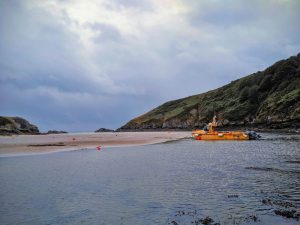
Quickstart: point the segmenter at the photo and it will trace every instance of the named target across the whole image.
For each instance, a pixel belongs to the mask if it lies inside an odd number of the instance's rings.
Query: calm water
[[[221,224],[300,224],[296,219],[288,219],[275,215],[274,210],[279,209],[300,209],[300,136],[262,134],[266,140],[238,142],[231,141],[221,142],[205,142],[189,140],[137,147],[105,148],[99,152],[94,149],[41,155],[0,158],[0,224],[31,224],[110,224],[114,225],[123,224],[129,225],[172,224],[174,220],[179,224],[194,224],[200,219],[208,216]],[[274,202],[289,202],[288,208],[274,204],[263,204],[262,199],[270,199]],[[253,216],[259,218],[258,222],[253,222]]]

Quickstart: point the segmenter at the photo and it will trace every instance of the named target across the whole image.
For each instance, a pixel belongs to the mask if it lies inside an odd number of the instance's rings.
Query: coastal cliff
[[[20,117],[8,117],[0,116],[0,135],[20,134],[39,134],[39,129],[34,125],[30,123],[26,120]]]
[[[163,129],[192,129],[201,127],[212,119],[215,113],[218,117],[220,127],[255,127],[276,129],[285,128],[300,128],[300,54],[287,59],[279,61],[263,71],[259,71],[255,73],[234,81],[220,88],[200,94],[172,101],[167,102],[156,108],[130,121],[118,130],[140,130]]]

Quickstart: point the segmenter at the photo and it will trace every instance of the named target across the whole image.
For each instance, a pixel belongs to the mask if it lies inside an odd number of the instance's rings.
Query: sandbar
[[[183,139],[191,137],[191,132],[181,131],[162,131],[156,132],[114,132],[92,133],[75,133],[59,134],[37,135],[22,135],[0,136],[0,157],[11,156],[34,154],[39,154],[64,151],[78,150],[94,148],[96,149],[100,145],[102,150],[107,147],[113,147],[132,146],[154,144]]]

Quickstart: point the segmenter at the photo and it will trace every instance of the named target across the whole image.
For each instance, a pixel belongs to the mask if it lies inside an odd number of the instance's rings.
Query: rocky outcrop
[[[300,128],[300,54],[280,61],[263,71],[259,71],[243,78],[234,81],[220,88],[204,93],[168,102],[154,109],[149,112],[130,121],[118,130],[138,130],[161,129],[192,129],[200,127],[209,122],[215,113],[218,117],[219,125],[225,127],[240,127],[255,126],[263,128],[279,129],[284,128]]]
[[[97,132],[95,133],[100,132],[114,132],[114,130],[105,128],[100,128],[94,132]]]
[[[65,131],[64,131],[50,130],[48,131],[46,131],[48,132],[44,134],[60,134],[69,133]]]
[[[0,116],[0,135],[20,134],[38,134],[40,133],[38,127],[32,124],[31,124],[26,120],[20,117],[6,117]]]

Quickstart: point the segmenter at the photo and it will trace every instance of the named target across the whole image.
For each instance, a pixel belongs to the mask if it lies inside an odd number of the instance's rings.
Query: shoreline
[[[278,129],[272,128],[266,128],[258,127],[252,126],[254,127],[248,126],[218,126],[217,129],[219,131],[243,131],[252,130],[256,132],[265,133],[274,133],[293,134],[299,134],[300,132],[300,127],[294,128],[295,127],[289,128],[282,128]],[[127,129],[116,131],[116,133],[129,132],[178,132],[191,132],[198,129],[202,129],[202,127],[197,127],[193,128],[183,128],[179,129],[179,128],[174,129],[168,128],[145,129]]]
[[[97,148],[99,145],[102,148],[137,146],[142,145],[154,144],[178,140],[191,137],[191,133],[187,131],[159,131],[153,132],[116,132],[94,133],[75,133],[59,134],[37,135],[22,135],[0,136],[0,157],[22,156],[27,155],[45,154],[59,152],[71,151]]]

